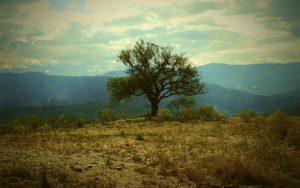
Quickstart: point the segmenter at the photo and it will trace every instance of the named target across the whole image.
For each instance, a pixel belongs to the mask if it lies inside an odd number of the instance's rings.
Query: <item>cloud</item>
[[[261,23],[269,28],[269,29],[278,31],[283,30],[289,31],[294,37],[299,37],[299,29],[300,25],[299,21],[300,17],[300,1],[296,0],[260,0],[246,1],[234,0],[231,4],[230,8],[226,9],[225,14],[228,15],[250,15],[254,16],[257,20],[257,22]]]
[[[161,46],[173,46],[175,52],[187,54],[195,64],[214,62],[237,64],[251,63],[300,61],[299,1],[261,0],[246,1],[236,0],[216,0],[212,1],[204,0],[189,0],[185,1],[169,0],[164,1],[158,0],[126,0],[117,2],[108,0],[95,1],[91,0],[64,0],[60,1],[48,0],[41,0],[21,1],[14,0],[12,1],[0,1],[0,25],[0,70],[37,71],[44,72],[48,70],[49,74],[82,75],[93,75],[112,70],[124,68],[122,64],[116,62],[116,57],[120,50],[134,44],[136,40],[143,39],[157,44]]]
[[[208,2],[195,1],[186,5],[185,4],[184,10],[189,14],[197,14],[201,13],[205,11],[212,10],[216,10],[224,8],[226,4],[223,2],[212,2],[214,1]]]
[[[106,22],[102,25],[105,26],[130,26],[139,25],[143,23],[147,22],[147,17],[145,15],[141,14],[137,15],[131,16],[130,17],[122,18],[115,19],[109,22]]]
[[[38,1],[39,0],[1,0],[0,3],[0,20],[2,20],[16,17],[19,18],[26,17],[29,13],[28,11],[24,10],[22,10],[23,6],[29,5],[34,3]]]
[[[271,17],[271,20],[276,24],[284,27],[279,29],[287,29],[291,32],[293,36],[298,37],[300,37],[299,30],[300,32],[300,21],[299,23],[300,17],[300,1],[294,0],[287,0],[285,1],[275,0],[270,2],[270,9],[266,12],[261,14],[265,16]],[[272,28],[276,28],[276,25],[275,27]]]
[[[50,10],[59,11],[64,11],[68,10],[84,12],[90,12],[91,10],[85,7],[85,0],[59,0],[61,1],[53,0],[48,0],[48,6]]]

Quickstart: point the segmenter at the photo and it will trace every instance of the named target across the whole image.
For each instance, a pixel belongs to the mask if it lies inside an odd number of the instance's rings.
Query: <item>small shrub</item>
[[[101,123],[102,124],[106,124],[111,121],[113,120],[113,116],[110,110],[108,109],[101,109],[99,110],[98,111],[98,117]]]
[[[14,132],[19,133],[21,133],[27,131],[29,128],[23,125],[14,125],[13,128]]]
[[[162,110],[161,108],[158,112],[158,117],[162,119],[163,120],[170,120],[171,118],[171,113],[168,109],[164,108]]]
[[[181,110],[183,109],[187,109],[192,107],[195,103],[194,99],[193,98],[189,98],[184,97],[176,99],[175,99],[171,101],[170,102],[167,106],[171,111],[174,116],[178,117]]]
[[[184,108],[186,109],[182,109],[179,111],[178,118],[181,122],[185,122],[190,121],[192,120],[194,116],[193,115],[193,110],[190,108]]]
[[[215,119],[216,115],[216,113],[213,106],[209,105],[202,105],[198,110],[197,114],[200,119],[200,120],[205,121],[211,121]]]
[[[27,127],[32,129],[36,129],[43,125],[43,123],[44,123],[42,118],[36,115],[29,115],[31,116],[27,116],[25,120],[25,123]]]
[[[240,112],[239,111],[239,115],[242,120],[246,123],[250,123],[253,119],[254,118],[257,116],[256,112],[255,112],[251,110],[244,110]]]
[[[67,127],[71,127],[71,121],[66,115],[62,114],[59,115],[54,117],[49,118],[47,122],[48,122],[51,128],[58,128]]]
[[[83,119],[79,119],[81,120],[71,120],[71,126],[75,128],[83,128],[86,123],[84,122],[87,122]]]
[[[49,124],[45,123],[37,129],[41,130],[45,130],[50,129],[50,128]]]
[[[215,117],[214,117],[216,121],[226,122],[226,118],[224,114],[225,113],[220,112],[216,112],[215,115]]]

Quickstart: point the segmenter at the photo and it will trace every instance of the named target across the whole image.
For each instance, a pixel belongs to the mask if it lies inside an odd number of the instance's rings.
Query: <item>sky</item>
[[[137,40],[141,39],[162,46],[173,46],[176,53],[185,53],[191,60],[196,67],[210,63],[244,64],[300,62],[300,0],[294,0],[160,0],[0,0],[0,72],[43,72],[47,74],[75,76],[90,75],[97,75],[111,71],[122,70],[126,68],[117,60],[117,56],[120,51],[134,45]]]

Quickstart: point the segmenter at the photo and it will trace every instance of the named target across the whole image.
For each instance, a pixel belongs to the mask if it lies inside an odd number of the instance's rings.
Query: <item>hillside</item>
[[[300,88],[300,63],[276,64],[259,64],[243,65],[239,65],[217,64],[214,63],[199,67],[198,69],[203,76],[203,81],[218,84],[224,87],[239,90],[244,91],[255,94],[262,95],[273,95],[279,93],[295,90]]]
[[[99,108],[104,107],[108,105],[108,93],[106,89],[106,82],[108,77],[99,76],[93,77],[79,77],[57,76],[51,76],[40,73],[33,73],[17,74],[8,73],[4,74],[0,74],[0,103],[1,119],[20,115],[24,115],[32,113],[43,116],[52,115],[58,115],[64,113],[74,117],[90,119],[96,116],[95,110]],[[206,83],[208,93],[201,95],[195,96],[197,105],[205,103],[214,105],[216,109],[227,114],[234,114],[244,109],[251,109],[261,113],[273,111],[279,109],[289,113],[294,113],[297,107],[300,103],[300,97],[295,90],[270,96],[266,96],[256,95],[242,91],[226,88],[216,84]],[[148,101],[143,98],[137,98],[127,104],[118,105],[113,107],[114,111],[122,115],[131,116],[135,114],[137,116],[146,113],[148,109],[144,108]],[[161,102],[161,107],[165,107],[172,97]]]
[[[256,95],[242,91],[235,90],[222,87],[216,84],[207,84],[208,89],[208,93],[201,95],[196,95],[196,101],[201,103],[201,102],[214,105],[218,110],[223,112],[226,114],[234,114],[242,110],[247,109],[251,109],[259,113],[264,113],[271,112],[276,110],[280,110],[291,114],[295,114],[297,108],[300,104],[300,96],[295,95],[293,96],[289,94],[294,92],[289,92],[285,94],[268,96]]]
[[[48,106],[55,105],[78,104],[88,101],[96,101],[100,103],[106,103],[108,95],[106,89],[106,85],[107,77],[80,77],[58,76],[51,76],[41,73],[23,73],[19,74],[13,73],[5,73],[0,75],[0,106]]]
[[[234,65],[215,63],[211,63],[203,66],[199,66],[198,69],[202,77],[204,82],[217,84],[224,87],[247,92],[258,95],[274,95],[278,93],[288,92],[295,90],[300,89],[300,63],[274,64],[262,64],[240,65]],[[127,75],[122,71],[114,71],[103,74],[103,76],[115,77],[116,76],[122,76]]]

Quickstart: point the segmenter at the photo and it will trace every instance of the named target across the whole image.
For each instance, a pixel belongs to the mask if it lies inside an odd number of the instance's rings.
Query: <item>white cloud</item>
[[[174,46],[176,52],[185,52],[197,64],[203,64],[211,62],[234,63],[242,64],[247,63],[276,62],[300,61],[300,38],[297,36],[297,26],[287,18],[294,18],[295,16],[288,15],[288,11],[276,8],[270,1],[256,1],[251,4],[244,1],[224,0],[209,1],[205,0],[198,1],[152,0],[130,0],[118,1],[104,0],[68,1],[73,3],[50,8],[47,0],[34,1],[30,4],[22,3],[13,6],[12,10],[24,12],[24,16],[5,16],[0,19],[0,59],[0,69],[27,68],[34,66],[54,65],[65,64],[70,66],[79,64],[88,66],[87,72],[91,73],[102,72],[118,68],[123,65],[115,62],[116,56],[120,50],[132,45],[140,38],[165,46],[170,45]],[[51,70],[52,75],[56,73]]]

